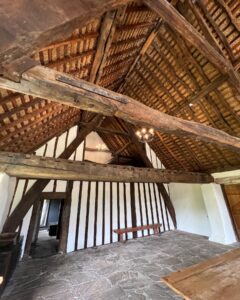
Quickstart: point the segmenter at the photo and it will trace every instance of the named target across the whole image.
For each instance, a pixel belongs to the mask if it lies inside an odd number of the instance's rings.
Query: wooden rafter
[[[134,69],[137,64],[141,59],[141,58],[145,53],[149,47],[156,36],[160,26],[161,26],[161,22],[158,22],[158,23],[155,27],[150,33],[144,43],[139,53],[132,64],[127,73],[125,76],[123,83],[120,86],[118,90],[120,93],[123,89],[123,85],[124,87],[125,80],[127,80],[129,76]]]
[[[109,37],[114,20],[116,12],[112,10],[112,11],[107,12],[104,17],[102,22],[100,36],[99,34],[97,48],[93,63],[92,66],[89,81],[95,83],[97,76],[97,75],[101,68],[103,62],[103,58],[106,53],[107,53],[106,48]]]
[[[117,156],[129,147],[132,143],[130,140],[129,142],[124,145],[122,146],[124,147],[122,147],[115,152],[114,151],[113,156]]]
[[[100,46],[101,57],[100,55],[101,60],[99,62],[99,67],[96,74],[95,83],[97,84],[101,81],[103,72],[108,55],[108,52],[112,44],[112,43],[117,26],[118,23],[121,23],[122,18],[123,18],[126,7],[122,7],[124,8],[119,8],[118,10],[111,12],[110,19],[111,19],[110,24],[107,28],[106,27],[107,31],[103,29],[103,36],[105,36],[104,45],[102,50]]]
[[[129,77],[132,72],[135,68],[138,63],[141,59],[142,57],[148,49],[157,35],[159,30],[162,25],[162,21],[160,19],[150,32],[141,48],[139,52],[124,78],[124,79],[121,80],[123,81],[121,85],[119,86],[118,91],[121,92],[123,91],[123,88],[126,81]],[[177,5],[178,1],[179,0],[173,0],[171,2],[173,6]]]
[[[38,48],[46,45],[50,45],[68,38],[76,27],[85,26],[88,22],[97,17],[102,15],[106,11],[113,9],[130,2],[130,0],[91,0],[91,2],[80,0],[72,0],[70,6],[68,2],[57,0],[54,3],[50,0],[44,2],[40,1],[26,5],[25,1],[13,6],[9,9],[7,0],[2,0],[1,18],[2,22],[1,31],[3,34],[3,42],[0,46],[0,51],[1,63],[23,55],[30,54],[37,50]],[[23,15],[25,21],[23,24],[22,20]],[[39,22],[35,22],[36,18]]]
[[[4,78],[0,78],[0,86],[7,89],[17,91],[46,99],[82,109],[99,113],[110,116],[115,116],[134,124],[143,125],[153,127],[157,130],[178,135],[187,135],[201,140],[219,145],[240,152],[240,139],[229,135],[222,131],[197,123],[170,116],[159,111],[153,109],[129,97],[119,94],[82,80],[78,80],[67,75],[41,66],[36,66],[31,69],[23,73],[21,82],[17,83]]]
[[[170,112],[169,113],[174,115],[184,108],[186,108],[187,105],[192,104],[196,101],[198,101],[213,91],[214,91],[222,84],[227,81],[227,76],[225,75],[221,75],[214,80],[204,86],[194,94],[186,99],[186,101],[180,104],[174,109],[170,110]]]
[[[227,3],[223,0],[214,0],[214,2],[215,2],[221,7],[225,10],[229,17],[232,23],[240,33],[240,19],[234,16],[231,11]]]
[[[151,8],[165,21],[186,40],[192,45],[198,49],[200,53],[202,53],[218,70],[224,74],[228,75],[231,82],[234,87],[240,94],[240,76],[229,61],[224,57],[210,44],[173,6],[166,0],[145,0],[144,2]]]

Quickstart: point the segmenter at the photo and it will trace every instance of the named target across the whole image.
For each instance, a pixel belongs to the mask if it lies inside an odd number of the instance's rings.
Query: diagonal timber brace
[[[28,191],[24,196],[20,202],[16,207],[12,213],[7,219],[3,227],[3,232],[11,232],[15,231],[25,215],[34,203],[39,200],[40,195],[44,189],[50,181],[49,179],[38,179],[34,184]],[[100,115],[96,115],[88,125],[81,129],[76,137],[62,153],[59,157],[61,159],[68,159],[75,151],[89,133],[93,131],[94,128],[101,124],[104,117]]]

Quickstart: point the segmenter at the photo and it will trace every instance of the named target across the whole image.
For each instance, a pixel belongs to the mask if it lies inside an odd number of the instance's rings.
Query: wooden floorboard
[[[184,297],[184,299],[199,300],[224,300],[228,299],[235,300],[240,300],[240,249],[235,249],[223,255],[215,257],[191,267],[172,273],[168,276],[162,278],[163,281],[172,289],[177,293]]]

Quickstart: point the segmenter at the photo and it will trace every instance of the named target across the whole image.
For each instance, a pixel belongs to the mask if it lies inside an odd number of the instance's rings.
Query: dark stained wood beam
[[[239,17],[235,16],[232,12],[230,8],[226,2],[227,1],[221,0],[214,0],[214,2],[215,2],[221,7],[225,10],[229,17],[232,23],[239,32],[240,32],[240,21]]]
[[[105,29],[104,27],[103,30],[102,35],[104,39],[103,44],[102,46],[100,42],[100,46],[99,65],[96,75],[95,80],[94,82],[97,84],[101,81],[103,72],[105,67],[106,61],[108,57],[109,50],[112,44],[117,24],[120,24],[123,18],[124,18],[124,14],[126,7],[122,7],[118,9],[119,10],[109,12],[109,16],[110,20],[108,22],[108,26],[105,25]]]
[[[96,54],[95,55],[91,70],[90,75],[89,81],[94,83],[97,77],[97,74],[101,66],[103,58],[106,53],[105,49],[113,23],[116,12],[112,10],[107,12],[104,17],[101,25],[101,29],[100,34],[98,38]]]
[[[123,90],[124,85],[126,81],[129,77],[132,72],[135,68],[137,64],[141,59],[145,53],[151,45],[153,41],[157,35],[159,30],[162,25],[162,21],[160,19],[147,37],[139,53],[132,64],[124,78],[124,79],[121,85],[119,86],[118,91],[119,92],[121,93]],[[171,2],[173,6],[177,5],[178,1],[179,0],[172,0]]]
[[[196,101],[198,101],[213,91],[214,91],[225,82],[226,82],[227,78],[227,76],[225,75],[220,75],[220,76],[216,78],[216,79],[205,85],[193,95],[187,98],[186,101],[187,102],[182,103],[177,107],[169,112],[169,113],[174,115],[174,114],[179,112],[180,110],[184,109],[187,105],[192,104]]]
[[[73,181],[69,181],[67,184],[66,193],[67,195],[63,203],[61,219],[60,230],[59,249],[58,248],[59,253],[66,253],[67,251],[67,245],[69,228],[70,218],[71,207],[72,197]]]
[[[25,247],[24,251],[24,255],[26,255],[28,256],[30,252],[33,239],[34,230],[36,225],[36,222],[39,216],[40,212],[40,211],[39,207],[41,206],[41,202],[39,201],[40,202],[35,202],[33,206],[32,214],[31,218],[27,235]]]
[[[23,218],[26,214],[32,205],[37,201],[39,201],[42,192],[49,182],[49,179],[45,179],[43,180],[37,180],[24,196],[12,213],[7,219],[3,227],[3,232],[12,232],[16,230]],[[62,153],[58,158],[64,159],[68,159],[74,152],[77,148],[84,140],[89,133],[97,126],[102,122],[103,118],[101,115],[96,115],[88,125],[84,128],[80,130],[77,136]]]
[[[215,36],[214,35],[212,32],[210,27],[208,26],[206,21],[204,17],[199,10],[196,5],[197,4],[192,2],[194,1],[188,0],[187,0],[186,4],[187,3],[189,7],[192,11],[194,15],[197,20],[200,27],[205,37],[210,44],[222,55],[223,53],[221,48],[220,48]]]
[[[180,136],[187,136],[218,145],[235,151],[240,152],[240,139],[230,135],[220,130],[201,124],[191,121],[189,121],[174,117],[153,109],[127,96],[119,94],[96,85],[79,79],[74,78],[66,74],[47,68],[40,66],[36,66],[23,73],[22,78],[20,83],[15,82],[4,78],[0,78],[0,87],[15,91],[19,91],[23,93],[61,103],[70,106],[76,107],[88,111],[96,112],[108,116],[115,116],[133,124],[152,127],[159,131]]]
[[[113,129],[109,128],[102,127],[98,127],[93,130],[95,132],[101,133],[105,133],[109,135],[118,135],[122,136],[129,137],[129,134],[126,132]],[[80,124],[79,125],[82,127],[82,126],[86,126],[87,123],[82,121],[78,123]]]
[[[231,82],[234,88],[240,93],[240,77],[238,73],[234,68],[230,62],[224,57],[203,37],[167,0],[144,0],[145,3],[152,9],[166,22],[186,40],[200,51],[218,70],[224,74],[228,75]]]
[[[113,156],[117,156],[129,147],[132,143],[130,140],[128,143],[127,143],[122,147],[115,152],[114,151]]]
[[[118,90],[120,92],[122,92],[124,85],[124,84],[126,81],[126,80],[130,75],[135,68],[137,64],[141,59],[142,57],[148,49],[151,44],[156,36],[158,32],[160,25],[161,27],[161,22],[158,22],[154,29],[151,31],[144,43],[139,53],[132,64],[127,73],[125,76],[123,83],[120,86]]]
[[[42,192],[41,197],[43,199],[53,200],[54,199],[65,199],[67,194],[65,193],[67,192]]]
[[[1,34],[0,55],[0,61],[3,63],[27,54],[31,54],[35,51],[45,46],[59,42],[69,38],[75,29],[85,26],[94,19],[100,16],[105,12],[109,10],[115,9],[130,2],[130,0],[71,0],[71,2],[59,0],[48,0],[44,1],[38,0],[34,1],[23,0],[10,6],[8,0],[2,0],[0,15],[1,21],[0,30]]]
[[[68,180],[87,180],[94,181],[98,180],[103,181],[126,182],[140,182],[167,183],[171,182],[194,183],[209,183],[213,182],[213,178],[209,175],[205,173],[184,172],[171,170],[147,168],[138,168],[125,166],[111,165],[93,163],[43,157],[32,155],[17,154],[0,152],[0,171],[12,176],[23,178],[45,179]]]

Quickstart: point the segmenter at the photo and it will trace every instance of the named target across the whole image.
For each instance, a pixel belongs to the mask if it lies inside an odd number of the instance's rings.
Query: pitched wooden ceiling
[[[132,97],[149,106],[171,115],[205,124],[222,130],[236,137],[240,137],[240,99],[239,95],[227,78],[202,55],[196,48],[192,46],[154,12],[140,1],[134,1],[127,5],[108,12],[90,22],[84,27],[78,28],[66,39],[43,47],[31,56],[43,65],[98,84],[112,90],[117,91]],[[88,120],[89,114],[54,102],[0,89],[0,122],[1,126],[0,139],[0,150],[30,153],[53,136],[58,135],[75,124]],[[205,38],[208,42],[232,64],[237,72],[240,68],[240,2],[236,0],[226,1],[218,0],[176,1],[171,1],[177,9]],[[240,157],[236,152],[185,137],[178,137],[157,132],[155,140],[150,145],[166,168],[196,171],[210,171],[224,169],[232,169],[240,167]],[[103,131],[99,133],[113,154],[122,149],[121,156],[137,156],[137,152],[131,142],[124,122],[113,118],[106,118],[101,127],[125,132],[125,135],[113,135]]]

